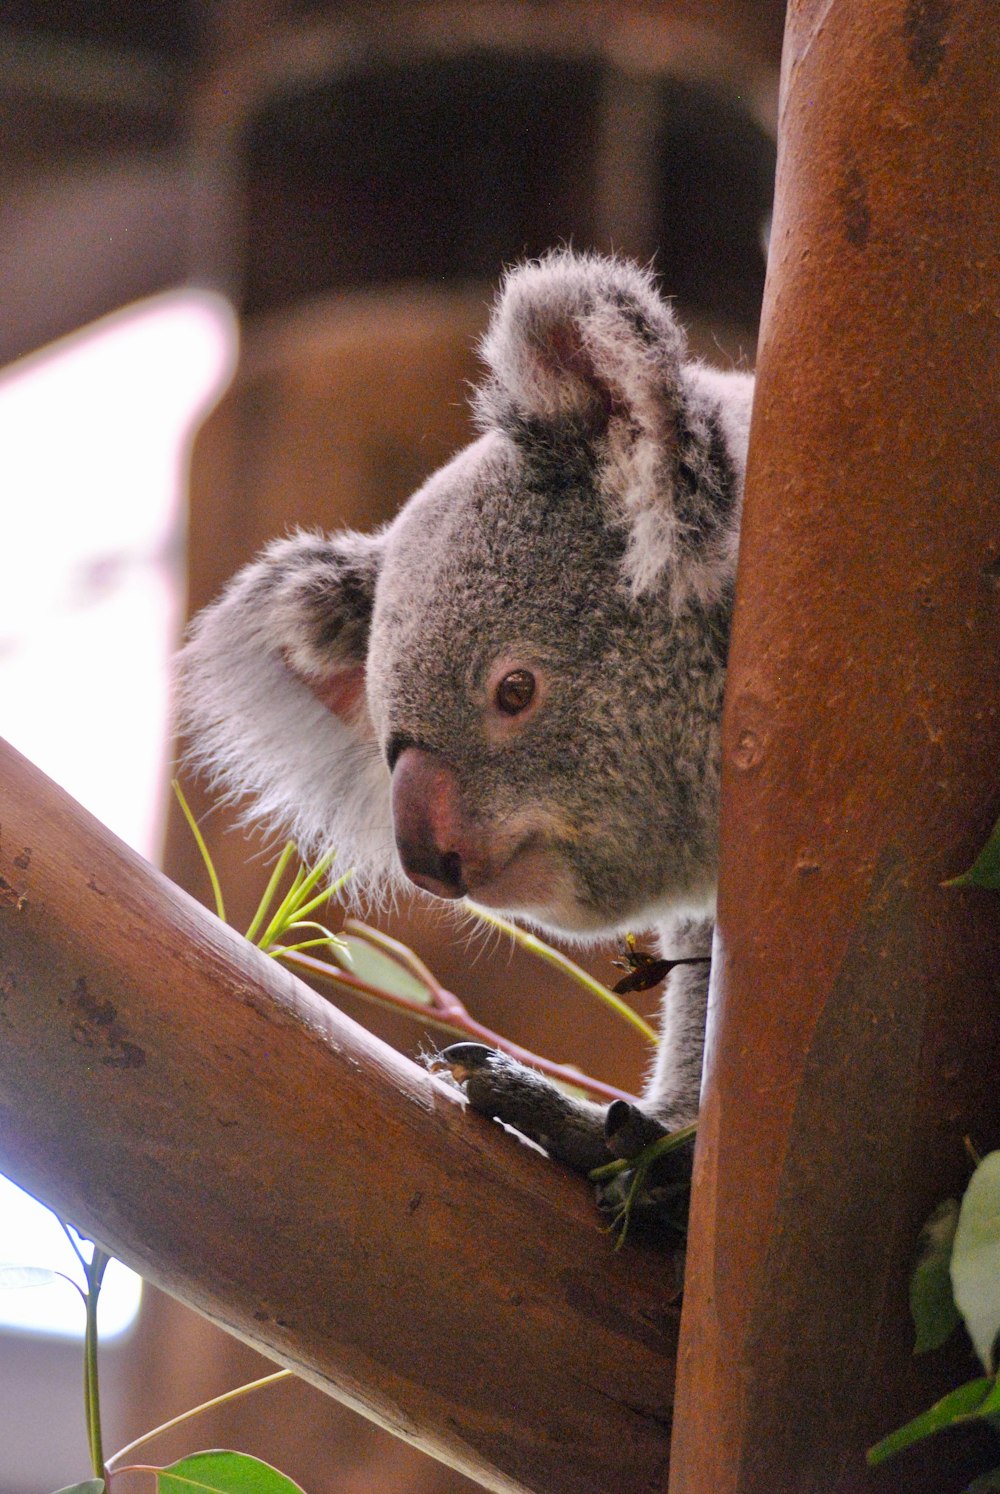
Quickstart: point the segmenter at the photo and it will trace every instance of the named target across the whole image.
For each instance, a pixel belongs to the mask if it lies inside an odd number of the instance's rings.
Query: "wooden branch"
[[[662,1491],[666,1476],[678,1313],[671,1257],[636,1244],[616,1254],[598,1224],[588,1186],[464,1108],[450,1089],[372,1037],[168,883],[9,747],[0,746],[0,1168],[148,1278],[360,1411],[496,1491]]]
[[[960,1490],[977,1470],[960,1435],[923,1446],[876,1476],[865,1471],[864,1447],[974,1372],[967,1347],[914,1360],[906,1291],[919,1227],[939,1199],[960,1193],[969,1174],[961,1140],[968,1130],[983,1150],[1000,1144],[1000,898],[940,886],[974,859],[1000,809],[1000,531],[998,527],[995,302],[999,33],[979,4],[847,0],[790,6],[784,59],[777,195],[762,330],[725,721],[721,886],[708,1067],[696,1168],[670,1489],[679,1494]]]

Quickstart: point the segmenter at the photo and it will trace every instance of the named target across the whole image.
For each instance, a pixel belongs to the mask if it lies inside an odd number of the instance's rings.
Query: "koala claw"
[[[448,1069],[457,1083],[463,1085],[477,1070],[488,1064],[490,1055],[496,1051],[482,1044],[473,1042],[459,1042],[433,1055],[432,1063],[435,1068],[444,1067]]]

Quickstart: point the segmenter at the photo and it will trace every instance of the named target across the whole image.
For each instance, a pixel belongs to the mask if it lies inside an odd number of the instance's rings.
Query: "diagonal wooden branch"
[[[210,915],[125,847],[12,749],[0,743],[0,1168],[156,1283],[365,1414],[496,1491],[653,1491],[665,1486],[678,1312],[672,1259],[638,1244],[616,1255],[596,1222],[588,1187],[469,1111],[445,1085],[386,1047]]]

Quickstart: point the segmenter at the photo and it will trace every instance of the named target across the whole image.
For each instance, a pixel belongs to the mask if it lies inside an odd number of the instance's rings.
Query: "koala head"
[[[296,535],[272,545],[196,622],[182,660],[183,704],[197,757],[230,789],[251,794],[257,815],[291,829],[305,851],[336,847],[369,886],[403,877],[435,896],[478,900],[551,929],[583,938],[645,923],[673,909],[705,910],[713,897],[718,785],[718,736],[751,380],[684,363],[684,336],[646,273],[618,261],[559,253],[508,275],[482,348],[489,375],[476,395],[480,437],[431,478],[376,535]]]

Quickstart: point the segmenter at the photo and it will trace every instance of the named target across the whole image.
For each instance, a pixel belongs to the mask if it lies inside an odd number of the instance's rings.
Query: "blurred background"
[[[780,0],[666,0],[662,3],[333,4],[328,0],[6,0],[0,19],[0,511],[7,564],[0,599],[0,732],[130,843],[206,902],[209,887],[189,834],[168,802],[173,760],[167,666],[185,622],[262,543],[291,524],[372,527],[470,435],[465,399],[493,288],[504,265],[557,244],[622,252],[654,265],[702,356],[725,367],[752,366],[766,257],[783,6]],[[312,1494],[449,1494],[474,1487],[307,1386],[289,1381],[216,1414],[149,1450],[158,1462],[201,1446],[231,1445],[273,1461]],[[80,1374],[82,1308],[69,1286],[0,1295],[0,1494],[42,1494],[87,1475]],[[456,939],[442,916],[413,907],[384,926],[409,942],[482,1021],[535,1049],[634,1090],[645,1058],[638,1041],[525,956]],[[103,1388],[109,1448],[270,1367],[260,1356],[122,1270],[109,1279]],[[246,926],[272,853],[187,784],[222,876],[233,922]],[[0,1257],[64,1267],[72,1258],[56,1224],[0,1180]],[[412,1055],[423,1033],[403,1018],[342,1001],[344,1008]],[[590,966],[609,981],[611,951],[595,951]]]

